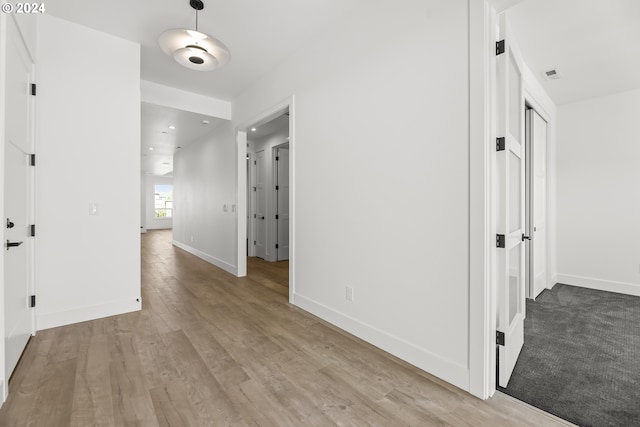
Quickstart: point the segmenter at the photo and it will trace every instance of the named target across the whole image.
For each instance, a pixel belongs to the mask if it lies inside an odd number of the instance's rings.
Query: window
[[[168,184],[160,185],[158,184],[153,187],[155,187],[155,219],[165,219],[172,218],[173,200],[173,194],[172,196],[173,186]]]

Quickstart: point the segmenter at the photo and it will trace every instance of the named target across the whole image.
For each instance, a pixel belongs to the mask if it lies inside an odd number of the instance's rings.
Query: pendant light
[[[179,64],[192,70],[205,71],[211,71],[222,67],[230,60],[230,53],[227,47],[220,41],[213,37],[198,31],[198,12],[204,8],[204,3],[200,0],[190,0],[190,5],[196,12],[196,26],[195,30],[185,29],[171,29],[166,31],[161,34],[158,41],[161,48],[166,54],[174,58]]]

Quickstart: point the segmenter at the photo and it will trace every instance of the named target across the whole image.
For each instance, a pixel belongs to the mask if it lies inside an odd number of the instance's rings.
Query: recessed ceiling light
[[[172,130],[176,129],[177,128],[173,125],[169,125],[168,128]]]
[[[155,149],[152,147],[147,148],[151,151],[152,151]]]
[[[202,120],[202,124],[208,125],[210,123],[209,120]]]
[[[252,129],[251,127],[251,131],[255,132],[257,130],[254,126]]]

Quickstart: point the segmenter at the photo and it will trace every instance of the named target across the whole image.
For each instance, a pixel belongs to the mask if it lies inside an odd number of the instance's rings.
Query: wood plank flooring
[[[550,426],[567,424],[500,393],[488,401],[480,400],[288,304],[287,263],[270,263],[250,258],[248,278],[235,277],[171,245],[171,231],[152,231],[142,236],[142,311],[39,332],[30,342],[10,382],[10,396],[0,411],[0,426],[328,426]]]

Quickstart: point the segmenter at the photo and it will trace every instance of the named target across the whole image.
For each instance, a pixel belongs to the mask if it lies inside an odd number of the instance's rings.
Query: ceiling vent
[[[559,69],[551,69],[549,70],[545,71],[544,70],[543,75],[546,80],[556,80],[560,78],[560,74],[558,70]]]

